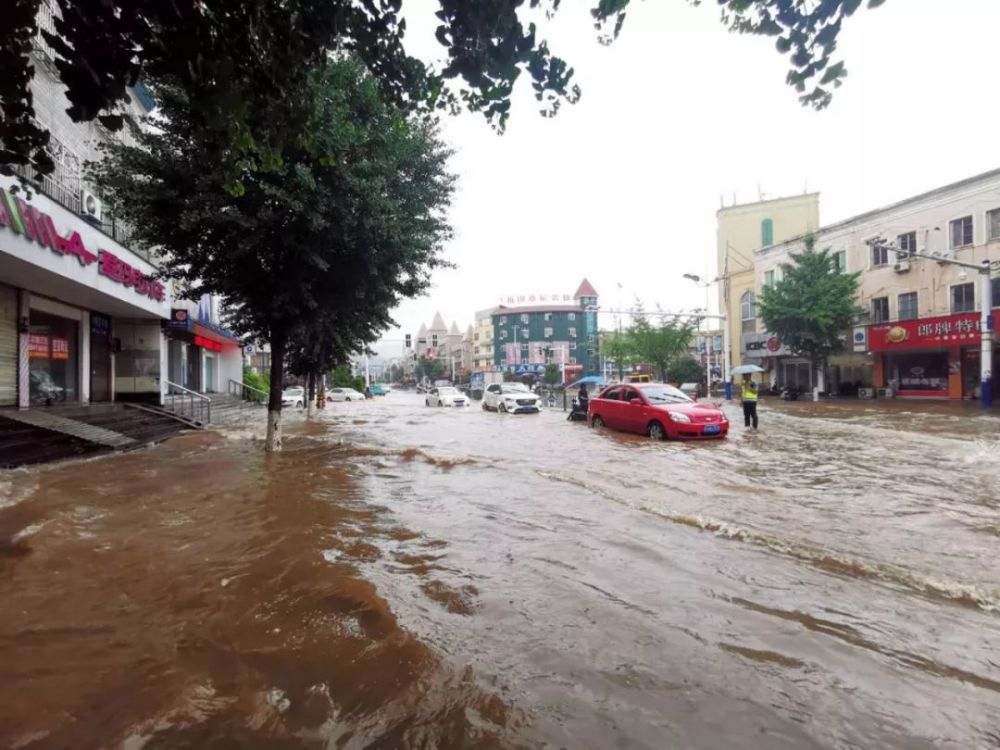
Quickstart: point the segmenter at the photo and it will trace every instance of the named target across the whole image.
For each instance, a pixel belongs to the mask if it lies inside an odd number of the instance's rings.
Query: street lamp
[[[978,264],[966,262],[940,255],[931,255],[918,251],[902,250],[886,242],[879,236],[865,242],[871,247],[895,253],[899,258],[918,257],[936,261],[940,264],[953,265],[972,270],[979,274],[981,289],[981,308],[980,323],[981,345],[981,387],[981,407],[988,408],[992,405],[992,299],[991,274],[994,265],[987,259]]]
[[[725,385],[725,400],[732,400],[733,395],[732,377],[730,372],[731,368],[731,354],[730,331],[726,315],[708,316],[709,297],[709,288],[721,279],[717,277],[711,281],[703,281],[699,275],[686,273],[682,276],[705,288],[706,298],[705,319],[714,318],[720,320],[723,330],[723,357],[722,368]],[[713,343],[710,337],[706,337],[706,361],[710,365],[710,350]],[[707,378],[710,396],[711,390],[711,369],[709,365]]]

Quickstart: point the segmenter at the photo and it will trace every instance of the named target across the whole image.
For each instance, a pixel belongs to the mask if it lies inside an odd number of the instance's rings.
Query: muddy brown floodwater
[[[284,453],[265,458],[257,425],[186,435],[145,451],[0,475],[0,747],[23,748],[637,748],[1000,748],[1000,417],[952,406],[763,404],[761,431],[710,444],[657,443],[567,423],[559,411],[517,417],[428,407],[414,394],[395,393],[373,402],[333,404],[312,423],[293,415]]]

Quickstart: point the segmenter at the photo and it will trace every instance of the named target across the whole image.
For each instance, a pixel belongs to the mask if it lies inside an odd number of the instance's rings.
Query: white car
[[[365,400],[365,395],[354,389],[345,387],[337,387],[326,390],[326,399],[333,402],[352,401],[361,401]]]
[[[465,394],[464,394],[455,387],[447,386],[431,388],[425,399],[426,406],[444,406],[463,407],[469,405],[469,401]]]
[[[482,405],[483,410],[492,410],[505,413],[536,413],[540,411],[541,405],[541,400],[539,396],[533,393],[524,385],[520,383],[489,384],[484,394]]]
[[[294,386],[285,389],[282,394],[282,406],[302,408],[305,403],[305,389],[300,386]]]

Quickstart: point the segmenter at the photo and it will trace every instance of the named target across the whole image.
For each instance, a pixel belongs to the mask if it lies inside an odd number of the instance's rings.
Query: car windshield
[[[438,389],[439,395],[458,395],[459,393],[458,389],[451,387],[443,387]]]
[[[529,392],[528,388],[524,385],[519,383],[509,383],[501,385],[501,391],[504,393],[525,393]]]
[[[672,386],[666,385],[645,386],[641,390],[651,404],[686,403],[694,403],[691,399],[680,390]]]

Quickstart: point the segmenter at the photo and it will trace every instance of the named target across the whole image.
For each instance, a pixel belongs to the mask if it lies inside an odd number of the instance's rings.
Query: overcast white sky
[[[602,306],[616,306],[620,281],[625,304],[638,295],[648,304],[674,309],[704,306],[704,292],[682,277],[682,273],[715,274],[715,215],[722,197],[729,203],[768,197],[820,190],[821,222],[825,224],[999,166],[996,150],[998,119],[996,31],[1000,26],[1000,0],[889,0],[880,9],[859,11],[843,28],[838,51],[850,74],[829,108],[819,113],[799,106],[794,90],[786,85],[787,58],[777,53],[771,39],[728,34],[712,1],[695,8],[683,0],[634,1],[620,39],[610,47],[599,46],[587,11],[597,0],[569,0],[540,36],[574,66],[584,97],[551,120],[539,116],[525,75],[505,134],[498,137],[478,114],[446,119],[443,134],[457,151],[452,164],[460,179],[451,215],[457,235],[445,254],[458,268],[437,273],[431,295],[405,303],[394,313],[401,327],[384,335],[387,340],[413,333],[437,311],[464,330],[476,310],[495,305],[501,295],[571,292],[586,275],[600,292]],[[407,0],[408,49],[428,61],[440,57],[440,50],[433,38],[435,0]],[[378,348],[389,357],[396,345],[387,342]]]

